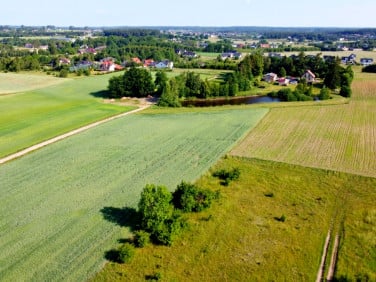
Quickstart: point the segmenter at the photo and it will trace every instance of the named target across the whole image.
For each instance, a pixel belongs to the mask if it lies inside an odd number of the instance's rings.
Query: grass
[[[309,106],[282,108],[280,104],[275,106],[263,120],[244,140],[241,144],[232,151],[233,155],[254,157],[264,159],[340,171],[376,177],[376,126],[376,110],[376,99],[374,92],[376,85],[375,76],[356,72],[356,78],[352,84],[353,96],[349,103],[328,106],[324,105],[320,106],[322,102],[316,102],[316,107]]]
[[[234,157],[221,159],[210,171],[197,181],[198,185],[215,190],[220,189],[222,197],[210,210],[189,216],[189,228],[172,247],[150,246],[138,250],[132,262],[127,264],[108,263],[105,267],[92,281],[142,281],[158,273],[163,277],[164,281],[315,281],[320,262],[322,249],[333,215],[340,209],[345,209],[350,215],[359,205],[363,205],[362,210],[372,207],[371,203],[376,200],[376,179],[267,161]],[[363,272],[375,273],[376,269],[372,255],[376,255],[373,244],[376,233],[374,229],[370,233],[358,231],[358,236],[369,236],[361,243],[365,244],[353,264],[361,263]],[[238,167],[241,172],[239,181],[232,182],[226,189],[219,185],[219,180],[209,173],[222,168],[228,169]],[[347,252],[350,258],[359,246],[347,239],[356,234],[352,232],[345,235],[345,244],[349,243],[351,251]],[[345,265],[337,271],[340,277],[344,270],[356,275],[358,269]],[[346,218],[346,225],[352,226],[353,220],[350,216]],[[362,253],[369,253],[368,257],[361,259]],[[337,196],[347,192],[347,198]],[[345,256],[341,249],[340,257]],[[285,221],[280,220],[284,215]]]
[[[100,97],[102,91],[106,90],[110,75],[92,77],[66,80],[62,83],[36,90],[9,95],[4,96],[0,96],[0,130],[1,134],[0,143],[0,158],[45,140],[92,122],[130,110],[133,107],[124,107],[103,103]],[[8,76],[13,77],[13,74],[5,74]],[[49,77],[42,78],[48,80]]]
[[[242,138],[266,113],[267,109],[246,109],[206,113],[156,114],[137,114],[112,121],[0,166],[0,238],[0,280],[9,281],[84,281],[104,265],[104,254],[117,244],[117,240],[129,236],[128,229],[120,227],[129,225],[121,218],[130,216],[138,201],[141,190],[147,183],[164,184],[171,188],[177,185],[181,180],[192,181],[196,179]]]
[[[22,92],[43,88],[53,85],[59,84],[67,81],[67,80],[51,76],[43,75],[35,73],[22,74],[14,73],[0,73],[0,95]]]

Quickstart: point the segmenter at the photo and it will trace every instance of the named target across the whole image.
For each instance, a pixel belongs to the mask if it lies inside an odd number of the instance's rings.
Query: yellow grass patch
[[[305,166],[323,168],[376,177],[376,76],[361,74],[356,73],[361,79],[356,79],[352,85],[353,97],[348,104],[328,106],[285,108],[273,108],[258,126],[232,151],[232,155],[244,156],[297,164]]]

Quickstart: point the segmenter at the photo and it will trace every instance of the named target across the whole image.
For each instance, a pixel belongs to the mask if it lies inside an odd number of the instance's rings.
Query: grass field
[[[51,76],[47,76],[45,73],[41,74],[28,74],[6,73],[0,73],[0,95],[28,91],[47,87],[53,85],[59,84],[67,81],[65,79],[59,78]]]
[[[266,113],[267,109],[247,109],[204,113],[199,112],[176,114],[138,114],[115,120],[57,143],[13,161],[0,166],[0,278],[5,281],[84,281],[103,266],[105,252],[117,245],[117,240],[128,236],[128,230],[104,219],[119,213],[123,207],[135,208],[141,189],[148,183],[163,184],[173,187],[182,180],[192,181],[196,179],[223,155],[259,121]]]
[[[345,246],[349,245],[348,260],[338,269],[339,277],[346,277],[355,281],[354,276],[368,273],[370,281],[374,281],[376,271],[374,242],[376,231],[371,223],[367,224],[368,232],[363,232],[358,226],[348,229],[354,222],[353,214],[361,214],[371,209],[373,223],[375,219],[375,210],[372,203],[376,201],[376,179],[267,161],[252,159],[228,157],[223,159],[210,170],[212,172],[221,168],[239,168],[242,173],[238,182],[233,182],[226,188],[220,186],[218,179],[212,177],[210,171],[197,181],[198,185],[215,190],[220,189],[222,197],[210,210],[189,216],[189,228],[172,247],[152,246],[137,250],[134,260],[128,264],[109,263],[92,281],[142,281],[158,273],[162,276],[162,281],[315,281],[320,262],[322,248],[333,216],[337,211],[346,209],[348,213],[345,223],[345,240],[340,250],[340,258]],[[284,223],[275,219],[283,215],[287,218]],[[368,236],[358,243],[356,238]],[[341,197],[345,192],[348,197]],[[351,241],[354,236],[355,243]]]
[[[109,75],[103,75],[84,78],[63,80],[64,82],[57,85],[46,87],[42,89],[2,96],[0,94],[0,132],[1,136],[0,141],[0,158],[42,141],[95,121],[130,110],[132,107],[124,107],[102,103],[102,99],[97,97],[100,91],[106,90],[108,83]],[[15,74],[1,74],[2,77],[8,77],[13,78]],[[51,77],[45,76],[39,77],[47,80]],[[21,76],[20,82],[26,76]]]
[[[371,74],[364,74],[357,72],[352,86],[353,96],[348,104],[327,106],[278,108],[278,106],[272,109],[259,125],[245,138],[243,142],[232,151],[233,155],[252,157],[313,167],[323,168],[376,177],[376,110],[376,96],[374,90],[376,86],[376,76]]]

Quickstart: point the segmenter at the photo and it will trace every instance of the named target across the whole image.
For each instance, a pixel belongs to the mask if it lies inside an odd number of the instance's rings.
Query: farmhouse
[[[290,80],[290,79],[282,77],[283,78],[279,78],[278,81],[279,86],[287,86],[289,84]]]
[[[302,79],[304,79],[308,82],[306,83],[311,83],[315,82],[315,80],[316,76],[309,70],[305,70],[307,71],[302,75]]]
[[[346,64],[355,64],[355,60],[356,56],[355,54],[351,54],[350,56],[345,56],[341,57],[341,63]]]
[[[156,68],[161,69],[167,68],[172,69],[173,67],[173,62],[168,60],[164,60],[159,62],[155,65]]]
[[[277,74],[273,73],[268,73],[263,76],[263,80],[269,83],[272,83],[276,81],[278,77]]]
[[[373,59],[371,58],[361,58],[360,60],[360,64],[363,66],[367,66],[373,64]]]
[[[238,59],[242,57],[242,54],[238,52],[234,51],[229,51],[231,52],[225,52],[221,54],[221,58],[222,60],[226,60],[227,58],[231,58]]]

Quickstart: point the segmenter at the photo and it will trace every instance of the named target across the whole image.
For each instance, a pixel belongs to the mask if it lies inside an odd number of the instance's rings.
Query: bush
[[[351,97],[352,91],[350,87],[348,86],[342,86],[339,94],[344,97],[348,98]]]
[[[207,189],[203,189],[198,187],[193,184],[183,182],[177,186],[177,188],[173,194],[173,201],[175,208],[183,210],[185,212],[199,212],[211,206],[212,200],[218,197],[215,192]]]
[[[231,181],[236,180],[240,177],[240,170],[237,168],[235,168],[230,171],[227,171],[223,169],[215,172],[213,174],[214,177],[217,177],[222,180],[221,184],[225,186],[228,186]]]
[[[66,69],[61,69],[61,71],[59,73],[59,77],[64,78],[68,77],[68,70]]]
[[[135,248],[132,244],[128,243],[124,243],[119,249],[119,261],[122,263],[126,263],[131,261],[135,253]]]
[[[150,242],[150,234],[147,232],[143,230],[139,230],[135,232],[134,236],[134,240],[135,246],[141,248],[147,246]]]

